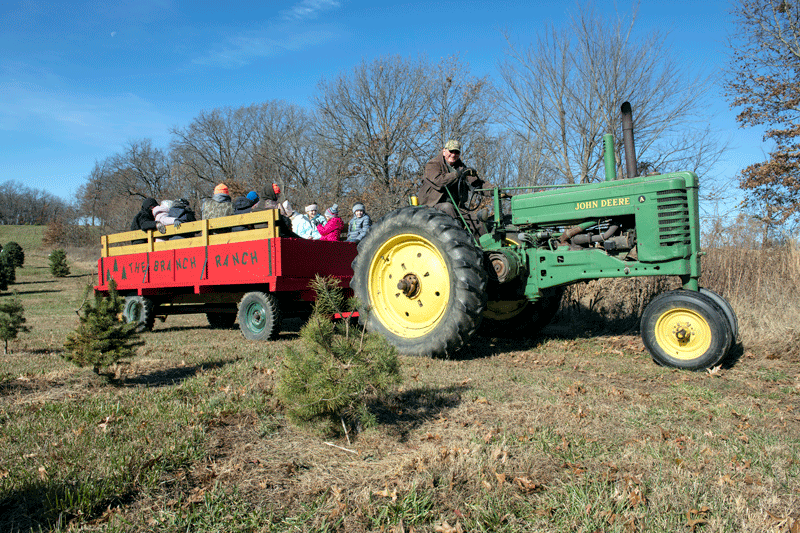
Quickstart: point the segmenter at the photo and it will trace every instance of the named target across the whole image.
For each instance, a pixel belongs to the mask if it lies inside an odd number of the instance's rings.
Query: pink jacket
[[[335,217],[330,219],[324,224],[317,225],[317,229],[321,236],[320,240],[331,241],[341,241],[340,233],[344,227],[344,221],[339,217]]]

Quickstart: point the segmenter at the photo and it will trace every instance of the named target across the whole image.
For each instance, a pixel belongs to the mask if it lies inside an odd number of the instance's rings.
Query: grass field
[[[771,327],[759,313],[772,313],[774,323],[796,311],[784,299],[757,297],[761,308],[731,297],[743,328],[744,354],[732,369],[686,373],[654,365],[637,335],[584,327],[568,312],[536,339],[475,338],[457,361],[402,358],[404,382],[389,397],[372,405],[380,424],[348,441],[289,424],[273,393],[285,348],[296,341],[299,324],[288,322],[277,342],[247,342],[238,331],[210,330],[202,316],[170,317],[142,336],[146,343],[133,360],[116,367],[112,382],[61,360],[64,338],[76,325],[84,287],[93,275],[93,262],[71,262],[71,277],[52,279],[35,228],[0,227],[0,244],[14,239],[24,247],[27,260],[11,290],[23,301],[31,330],[12,343],[0,366],[0,531],[53,531],[464,532],[795,531],[800,530],[800,395],[796,343],[777,341],[798,331],[786,325]],[[777,331],[776,342],[758,342],[756,324],[762,337]]]

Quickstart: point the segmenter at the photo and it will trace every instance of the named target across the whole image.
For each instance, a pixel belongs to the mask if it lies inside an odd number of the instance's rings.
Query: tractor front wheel
[[[731,346],[733,337],[732,326],[724,310],[710,297],[700,292],[684,290],[678,290],[662,294],[653,299],[644,310],[641,321],[641,333],[644,344],[658,364],[682,369],[695,370],[710,368],[718,364],[726,355]]]
[[[281,315],[278,300],[271,294],[260,292],[251,292],[244,295],[238,306],[238,317],[240,329],[244,337],[249,340],[270,340],[276,338],[280,331]]]
[[[154,306],[152,300],[141,296],[129,296],[125,298],[125,304],[123,310],[123,317],[127,323],[137,323],[136,332],[152,331],[155,321]]]
[[[381,334],[403,355],[438,357],[453,355],[474,335],[486,305],[486,273],[484,269],[482,252],[453,218],[427,206],[401,208],[388,214],[375,224],[358,246],[358,254],[353,262],[354,275],[351,285],[362,306],[360,316],[368,329]]]

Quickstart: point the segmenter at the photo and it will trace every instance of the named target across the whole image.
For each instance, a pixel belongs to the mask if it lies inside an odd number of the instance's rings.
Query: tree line
[[[107,232],[127,229],[143,198],[172,199],[185,196],[196,208],[220,181],[228,185],[234,196],[276,182],[296,207],[315,200],[322,204],[364,202],[375,217],[407,203],[407,196],[416,189],[423,165],[452,137],[464,144],[464,159],[487,179],[499,185],[527,187],[546,184],[590,182],[603,179],[602,135],[615,133],[618,175],[624,176],[619,105],[626,100],[634,104],[637,150],[643,171],[691,170],[705,176],[711,170],[726,147],[710,129],[704,112],[710,84],[674,58],[663,35],[655,33],[639,39],[634,32],[636,16],[608,21],[584,8],[565,28],[545,27],[536,41],[522,46],[509,39],[507,52],[500,65],[500,80],[471,74],[469,66],[455,56],[434,62],[424,57],[386,56],[363,61],[351,70],[320,81],[308,107],[277,100],[235,107],[201,111],[188,125],[171,128],[169,146],[157,146],[149,139],[132,140],[121,150],[96,163],[77,195],[77,214]]]

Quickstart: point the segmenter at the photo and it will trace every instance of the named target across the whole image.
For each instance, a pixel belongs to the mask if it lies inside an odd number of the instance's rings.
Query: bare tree
[[[710,84],[701,76],[689,71],[671,55],[664,36],[658,33],[634,37],[635,12],[630,19],[610,23],[598,16],[587,6],[578,6],[577,14],[563,30],[547,26],[535,43],[523,49],[509,41],[507,57],[500,67],[503,86],[497,94],[518,142],[529,145],[534,170],[551,174],[545,181],[535,175],[529,178],[533,182],[581,183],[603,179],[602,135],[615,132],[618,175],[622,175],[620,106],[625,100],[633,104],[638,156],[660,171],[689,170],[706,173],[718,160],[726,147],[709,128],[704,104]]]
[[[738,0],[733,6],[735,33],[730,42],[733,51],[726,86],[732,107],[741,108],[737,118],[741,127],[767,126],[765,139],[775,142],[774,149],[769,153],[767,161],[750,165],[740,173],[740,187],[747,192],[746,206],[774,234],[782,228],[794,230],[800,219],[800,152],[797,147],[800,131],[800,4],[783,0]]]

